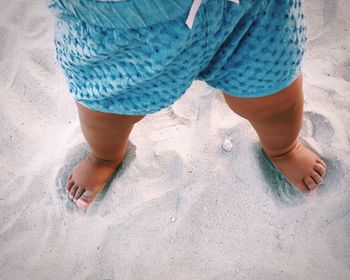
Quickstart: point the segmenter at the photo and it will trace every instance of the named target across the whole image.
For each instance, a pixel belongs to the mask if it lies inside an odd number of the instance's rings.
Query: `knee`
[[[117,114],[106,112],[95,111],[88,108],[79,103],[80,102],[75,101],[78,111],[80,118],[88,122],[95,122],[100,121],[106,123],[113,123],[117,122],[121,125],[125,124],[126,125],[133,125],[135,124],[144,118],[144,115],[125,115]]]
[[[231,109],[233,111],[237,114],[244,118],[254,122],[258,122],[275,118],[281,115],[285,115],[286,112],[297,111],[302,111],[303,103],[302,79],[300,75],[291,85],[280,91],[274,94],[268,96],[253,98],[241,98],[228,95],[224,94],[225,101]]]
[[[240,116],[250,121],[255,122],[259,122],[266,121],[270,119],[273,119],[281,115],[286,114],[286,112],[295,110],[298,104],[294,101],[284,102],[283,106],[277,102],[273,100],[270,102],[266,102],[266,100],[259,100],[255,98],[255,100],[250,100],[236,101],[232,102],[232,99],[225,97],[227,103],[231,110]]]

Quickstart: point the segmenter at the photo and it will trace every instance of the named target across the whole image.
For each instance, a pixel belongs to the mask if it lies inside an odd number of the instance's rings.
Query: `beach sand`
[[[303,68],[305,85],[305,113],[301,136],[303,141],[323,158],[329,167],[323,184],[313,196],[301,195],[287,184],[262,153],[256,134],[246,121],[235,115],[225,105],[221,93],[202,82],[195,82],[183,97],[171,107],[147,117],[136,126],[131,136],[128,154],[123,165],[108,188],[87,211],[79,209],[68,199],[64,190],[67,175],[71,169],[88,151],[79,126],[76,107],[69,93],[62,73],[55,60],[52,17],[41,1],[28,0],[10,1],[0,0],[0,279],[268,279],[346,280],[350,278],[350,78],[350,0],[329,1],[305,0],[309,42]]]

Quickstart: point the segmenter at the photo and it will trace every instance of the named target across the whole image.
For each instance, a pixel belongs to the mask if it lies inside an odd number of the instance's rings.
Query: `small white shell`
[[[223,143],[222,145],[222,149],[227,152],[231,152],[233,145],[231,139],[227,138],[226,138]]]

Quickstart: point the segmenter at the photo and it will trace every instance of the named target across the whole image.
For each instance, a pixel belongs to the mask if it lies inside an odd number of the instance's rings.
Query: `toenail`
[[[83,208],[87,208],[89,205],[90,204],[81,199],[78,199],[76,203],[78,207]]]
[[[316,187],[315,189],[312,190],[306,195],[311,196],[312,196],[316,193],[317,189]]]

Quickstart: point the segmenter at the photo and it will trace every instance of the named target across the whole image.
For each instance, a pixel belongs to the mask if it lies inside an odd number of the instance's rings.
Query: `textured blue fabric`
[[[102,26],[100,21],[92,21],[60,5],[50,5],[57,16],[57,25],[55,39],[57,58],[67,78],[70,90],[76,100],[92,110],[122,114],[147,114],[155,112],[172,104],[181,96],[195,79],[205,80],[209,85],[223,90],[229,94],[242,97],[254,97],[272,94],[288,86],[296,77],[300,71],[300,65],[305,49],[305,27],[301,0],[242,0],[240,5],[224,0],[207,0],[199,9],[192,29],[188,28],[185,23],[189,7],[179,16],[175,10],[176,18],[168,11],[168,17],[173,19],[139,27],[121,28]],[[95,18],[101,13],[96,3],[90,6],[90,13],[96,12]],[[145,14],[134,6],[128,13],[135,13],[143,18]],[[164,8],[157,11],[161,14]]]
[[[95,25],[105,28],[133,28],[144,27],[161,22],[172,20],[188,11],[191,5],[192,0],[178,0],[174,1],[164,0],[46,0],[49,8],[56,12],[56,15],[62,18],[74,16]],[[204,4],[207,0],[202,0]]]

